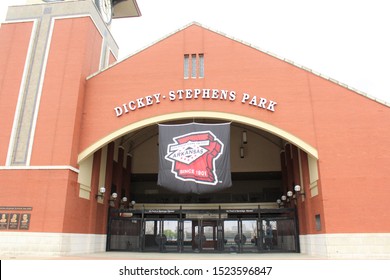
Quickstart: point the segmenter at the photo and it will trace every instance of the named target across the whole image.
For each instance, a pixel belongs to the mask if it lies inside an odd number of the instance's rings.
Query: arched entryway
[[[137,124],[133,124],[104,138],[93,146],[107,144],[100,148],[107,166],[101,165],[104,171],[105,185],[109,195],[116,193],[118,197],[109,201],[109,209],[107,249],[125,251],[184,252],[265,252],[269,251],[288,252],[299,252],[298,224],[295,204],[292,200],[281,207],[276,202],[287,190],[289,185],[299,183],[304,176],[302,162],[295,163],[291,161],[294,152],[312,158],[317,155],[316,150],[299,139],[277,128],[257,120],[251,120],[230,114],[208,114],[201,112],[195,117],[188,118],[186,113],[178,115],[160,116]],[[173,124],[190,122],[211,123],[231,122],[231,145],[230,149],[233,187],[216,193],[202,194],[178,194],[157,185],[158,162],[158,123]],[[91,157],[84,157],[80,165]],[[132,206],[131,201],[137,203]]]

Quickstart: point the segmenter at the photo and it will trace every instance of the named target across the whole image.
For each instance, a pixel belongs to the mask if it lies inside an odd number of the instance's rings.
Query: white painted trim
[[[6,24],[22,23],[32,22],[36,22],[38,20],[35,16],[34,18],[26,19],[9,20],[7,20],[1,23],[3,24],[1,25]]]
[[[280,137],[292,143],[318,160],[318,153],[317,149],[294,135],[273,125],[264,122],[260,120],[234,114],[208,111],[187,111],[187,112],[167,114],[153,117],[136,122],[121,128],[114,132],[102,138],[81,152],[78,157],[78,162],[80,162],[108,143],[119,138],[124,135],[134,130],[142,128],[151,125],[171,120],[180,119],[206,118],[217,119],[225,119],[249,125],[264,130]]]
[[[11,165],[13,152],[13,147],[15,143],[15,139],[17,131],[22,103],[26,85],[27,77],[30,67],[32,63],[31,58],[33,51],[35,40],[36,35],[37,37],[38,23],[38,19],[33,19],[35,20],[22,21],[22,23],[33,22],[33,27],[31,32],[29,45],[26,57],[21,83],[19,91],[18,99],[15,111],[12,129],[9,143],[6,161],[6,165],[9,166]]]
[[[106,42],[105,38],[102,38],[100,54],[99,65],[99,70],[104,69],[106,66],[107,65],[105,61],[102,60],[105,60],[106,56],[107,55],[103,53],[106,52],[107,54],[107,49],[105,47]]]
[[[45,79],[45,75],[47,67],[48,58],[50,50],[53,33],[54,29],[55,20],[53,17],[50,22],[49,32],[45,46],[46,48],[44,57],[42,63],[41,69],[40,80],[38,86],[38,91],[36,99],[36,102],[34,110],[34,114],[32,124],[30,137],[29,146],[27,150],[27,154],[26,165],[29,166],[30,164],[32,153],[35,135],[38,116],[39,115],[39,111],[40,101],[42,96],[43,84]]]
[[[10,19],[3,22],[1,23],[3,24],[7,24],[22,23],[27,22],[34,21],[38,20],[36,16],[31,16],[31,19],[25,18],[27,19]],[[52,16],[53,19],[69,19],[73,18],[92,17],[90,14],[81,13],[81,14],[70,15],[66,16]],[[95,27],[96,25],[94,21]]]
[[[52,166],[0,166],[0,170],[68,170],[72,171],[76,173],[79,173],[79,169],[76,168],[72,166],[64,165],[54,165]]]
[[[109,61],[109,57],[111,53],[115,58],[116,61],[113,63],[116,63],[117,62],[119,58],[118,59],[119,53],[119,48],[118,50],[118,54],[115,54],[115,53],[109,45],[108,47],[109,51],[108,58],[108,65],[110,64]]]

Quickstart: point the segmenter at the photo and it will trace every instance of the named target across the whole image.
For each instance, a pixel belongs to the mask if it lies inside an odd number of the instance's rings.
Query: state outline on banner
[[[216,185],[222,183],[219,179],[217,175],[215,164],[216,160],[223,154],[225,145],[223,143],[213,132],[209,130],[201,131],[192,132],[177,136],[171,139],[175,142],[167,145],[167,152],[164,158],[172,163],[171,171],[174,175],[176,179],[183,181],[189,181],[205,185]],[[197,160],[205,156],[205,155],[209,155],[212,157],[211,168],[210,168],[204,172],[211,172],[213,180],[200,180],[194,177],[190,177],[186,178],[179,175],[180,169],[176,169],[177,165],[176,163],[180,162],[183,164],[188,165],[192,164]],[[171,157],[174,152],[171,150],[178,150],[174,147],[192,147],[196,146],[202,154],[193,158],[186,160],[184,159],[178,160]],[[212,141],[210,140],[200,140],[198,141],[190,140],[186,142],[180,143],[180,139],[202,134],[206,134],[212,137]],[[212,154],[213,150],[208,150],[202,146],[209,146],[213,141],[219,145],[218,150],[216,154]],[[195,175],[198,170],[192,169]],[[190,164],[187,164],[186,161],[190,162]],[[192,170],[190,166],[188,170]],[[204,178],[207,178],[207,173],[206,175]],[[208,145],[205,145],[207,141]]]

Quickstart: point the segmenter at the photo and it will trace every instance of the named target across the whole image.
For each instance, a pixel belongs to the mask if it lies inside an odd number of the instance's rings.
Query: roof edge
[[[164,40],[175,34],[184,30],[191,26],[196,25],[203,28],[247,46],[262,52],[273,57],[277,59],[285,62],[317,76],[331,82],[365,97],[383,105],[390,107],[390,102],[387,102],[376,97],[359,90],[339,81],[321,73],[304,66],[286,58],[280,56],[247,42],[229,35],[225,33],[204,25],[196,21],[193,21],[157,40],[152,42],[144,47],[130,54],[118,61],[110,65],[106,68],[99,71],[86,78],[89,79],[111,68],[133,56]]]

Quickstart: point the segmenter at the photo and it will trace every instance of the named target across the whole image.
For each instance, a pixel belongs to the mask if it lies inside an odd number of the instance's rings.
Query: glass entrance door
[[[109,250],[128,251],[140,251],[141,249],[140,235],[142,223],[141,219],[134,219],[130,220],[120,219],[113,219],[111,222],[109,236],[107,240],[108,244],[107,243]]]
[[[200,243],[201,247],[201,251],[213,251],[217,250],[217,221],[215,220],[201,220],[200,223],[200,230],[199,228],[201,241]]]
[[[240,252],[258,252],[259,248],[258,242],[257,242],[259,234],[259,224],[257,219],[240,219],[239,222],[241,225],[242,243],[241,247],[242,251]]]
[[[292,219],[286,219],[268,218],[261,221],[262,225],[261,232],[262,236],[261,245],[261,249],[265,251],[297,251],[297,237],[295,225],[295,221]]]
[[[238,233],[238,221],[236,220],[225,220],[223,223],[224,249],[225,253],[226,252],[234,253],[239,251],[238,244],[234,241],[236,240],[236,236]]]
[[[223,223],[224,249],[225,252],[235,252],[239,253],[244,252],[258,252],[258,247],[257,236],[259,236],[258,227],[258,223],[256,219],[247,220],[241,219],[232,219],[230,220],[224,220]]]
[[[177,220],[163,220],[162,223],[162,236],[164,240],[165,238],[165,243],[163,249],[163,251],[168,252],[175,252],[179,251],[179,221]]]
[[[199,235],[199,231],[195,231],[195,227],[193,225],[193,220],[183,220],[182,223],[182,244],[181,251],[184,252],[193,252],[198,249],[198,246],[195,241],[195,236]]]
[[[183,232],[178,236],[182,236],[181,248],[181,252],[215,252],[220,251],[223,245],[223,238],[222,227],[219,220],[206,220],[198,219],[196,220],[183,220],[181,228]]]
[[[143,245],[143,251],[150,251],[157,252],[161,250],[160,246],[161,242],[158,239],[160,238],[161,220],[145,220],[144,223]]]
[[[297,227],[295,213],[291,209],[287,209],[283,212],[278,209],[276,210],[271,209],[257,215],[252,215],[223,216],[209,217],[205,218],[201,215],[184,218],[180,215],[172,216],[152,215],[145,217],[137,213],[128,216],[112,215],[109,220],[107,244],[107,250],[158,252],[232,252],[236,253],[263,252],[299,252],[299,235]]]
[[[143,251],[162,252],[175,252],[179,251],[179,220],[153,219],[145,219],[144,223],[143,246]]]

